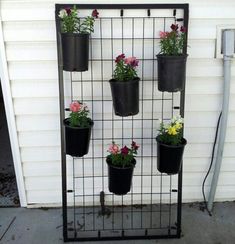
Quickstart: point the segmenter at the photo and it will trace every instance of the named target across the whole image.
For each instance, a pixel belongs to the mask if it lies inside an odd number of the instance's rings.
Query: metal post
[[[215,165],[213,177],[211,185],[211,187],[208,200],[208,210],[210,211],[212,210],[218,181],[220,171],[223,155],[224,146],[226,134],[227,124],[228,111],[229,105],[230,85],[231,73],[231,62],[234,51],[234,31],[232,30],[225,30],[223,33],[223,51],[224,55],[223,59],[224,63],[223,62],[224,74],[224,80],[223,95],[222,114],[220,128],[218,142],[217,152]]]

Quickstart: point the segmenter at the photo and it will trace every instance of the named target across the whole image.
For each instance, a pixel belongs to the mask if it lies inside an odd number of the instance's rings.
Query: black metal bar
[[[183,166],[183,161],[182,164],[178,177],[178,198],[177,217],[177,236],[179,239],[181,235],[181,231],[182,205],[182,188],[183,176],[182,172]],[[188,38],[188,30],[189,12],[189,5],[187,4],[184,9],[184,26],[185,26],[187,31],[186,34],[186,43],[184,47],[184,54],[187,54]],[[181,91],[180,102],[180,114],[184,119],[184,115],[185,97],[185,86],[183,91]]]
[[[60,125],[61,147],[61,164],[62,186],[62,202],[63,224],[63,237],[65,241],[68,239],[67,230],[67,185],[66,176],[67,178],[66,171],[67,173],[66,164],[66,155],[64,150],[64,146],[65,140],[64,133],[63,120],[65,116],[64,107],[64,92],[63,75],[63,71],[62,50],[61,39],[60,30],[60,26],[58,16],[59,8],[56,4],[55,18],[56,22],[56,26],[57,48],[58,69],[59,85],[59,94],[60,116]]]
[[[95,178],[94,160],[94,132],[92,129],[92,138],[91,142],[92,152],[92,174],[93,182],[92,180],[93,188],[93,199],[92,197],[93,205],[92,203],[93,211],[93,230],[95,230],[95,194],[94,190],[95,186]],[[93,64],[92,60],[93,54],[93,45],[92,38],[90,38],[90,52],[91,60],[90,64],[91,74],[91,97],[95,96],[94,95],[94,90],[93,73]],[[92,120],[94,117],[94,102],[92,99],[91,105],[92,115]]]
[[[60,9],[67,7],[72,7],[75,5],[77,8],[82,9],[181,9],[185,10],[188,8],[188,4],[56,4],[57,13],[58,13]]]

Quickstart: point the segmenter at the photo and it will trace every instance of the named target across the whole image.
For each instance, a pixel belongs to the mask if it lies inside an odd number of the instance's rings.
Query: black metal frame
[[[161,18],[151,16],[151,9],[167,9],[172,10],[172,20],[176,22],[181,22],[188,30],[189,4],[118,4],[114,5],[104,4],[76,4],[78,9],[99,9],[97,10],[105,9],[120,10],[120,15],[122,34],[119,38],[120,39],[122,52],[125,40],[123,36],[123,21],[125,18],[125,9],[141,9],[146,10],[146,17],[139,17],[143,22],[143,37],[138,39],[142,40],[142,55],[141,64],[142,74],[140,86],[143,92],[144,86],[144,82],[150,81],[152,85],[152,97],[145,99],[142,91],[140,98],[141,111],[144,111],[144,101],[150,101],[151,105],[151,118],[146,119],[140,111],[141,119],[136,119],[135,116],[126,118],[114,117],[113,110],[111,118],[104,119],[104,102],[112,103],[111,99],[104,98],[104,82],[108,82],[104,79],[104,61],[111,62],[113,67],[114,63],[113,45],[114,41],[113,34],[113,21],[116,17],[105,18],[110,20],[111,30],[111,37],[112,55],[111,59],[103,59],[102,54],[103,44],[104,38],[102,38],[102,17],[98,20],[99,24],[100,38],[91,38],[90,51],[91,55],[89,72],[92,77],[88,80],[84,80],[81,72],[80,80],[73,80],[73,73],[70,73],[71,89],[71,100],[74,100],[73,89],[73,83],[80,84],[80,100],[91,103],[91,110],[94,123],[101,123],[101,138],[96,138],[93,132],[91,144],[92,155],[83,157],[82,159],[72,158],[72,175],[73,184],[72,189],[68,189],[67,184],[67,164],[65,148],[63,121],[65,117],[65,109],[64,77],[62,59],[60,24],[58,14],[61,8],[74,6],[74,4],[56,4],[55,16],[56,18],[57,42],[59,86],[60,110],[61,142],[62,176],[63,229],[64,241],[116,240],[121,239],[143,239],[166,238],[179,238],[181,235],[182,179],[182,168],[178,175],[177,184],[177,189],[172,186],[172,176],[170,176],[153,172],[153,162],[156,162],[156,155],[153,155],[154,149],[154,134],[150,137],[144,137],[144,122],[150,121],[152,133],[158,129],[152,126],[158,119],[154,117],[154,102],[161,102],[161,115],[160,119],[170,119],[164,117],[164,105],[167,101],[171,103],[171,116],[174,111],[178,111],[184,117],[185,90],[180,93],[180,100],[179,104],[175,104],[174,94],[166,97],[163,92],[160,98],[155,98],[154,81],[156,82],[154,67],[156,61],[155,54],[154,33],[152,38],[145,38],[144,34],[145,24],[145,19],[149,18],[153,20],[153,32],[155,29],[155,19]],[[143,145],[145,140],[151,140],[151,155],[144,155],[144,148],[137,159],[140,163],[140,174],[136,173],[133,177],[140,177],[141,185],[141,192],[133,192],[133,189],[129,194],[131,203],[128,207],[124,205],[123,197],[121,197],[121,207],[115,206],[115,197],[112,193],[104,194],[104,181],[107,176],[104,169],[104,142],[120,139],[122,145],[126,139],[141,140],[141,145]],[[84,224],[90,210],[93,215],[93,228],[86,230],[86,226],[77,231],[77,215],[83,218]],[[94,60],[92,54],[92,40],[100,40],[101,59]],[[145,39],[152,40],[153,57],[149,59],[144,58]],[[83,85],[88,81],[91,85],[92,99],[83,99]],[[95,61],[100,62],[101,68],[101,80],[95,79],[92,68]],[[102,94],[101,99],[94,99],[93,95],[95,82],[100,82],[102,89]],[[171,203],[172,198],[172,194],[177,194],[176,219],[175,226],[172,225],[172,215],[174,204]],[[151,181],[151,193],[143,193],[143,177],[150,177]],[[152,71],[151,78],[147,79],[144,75],[144,66],[146,61],[152,62]],[[86,179],[93,179],[93,189],[92,194],[84,194],[85,190],[85,183]],[[93,109],[96,102],[100,102],[102,109],[101,119],[96,119]],[[104,136],[104,122],[108,122],[112,124],[112,134],[110,138]],[[102,175],[96,175],[94,169],[94,160],[102,160]],[[133,128],[135,121],[141,122],[141,138],[134,137],[134,130]],[[114,132],[115,122],[121,122],[122,134],[119,139],[114,137]],[[161,221],[163,221],[164,207],[168,208],[168,219],[169,225],[165,228],[161,228]],[[102,189],[99,195],[95,194],[94,190],[95,186],[95,178],[101,178]],[[131,122],[132,137],[124,138],[125,123]],[[102,144],[102,156],[95,156],[94,149],[95,143],[100,141]],[[151,170],[150,174],[144,174],[144,158],[151,160]],[[87,176],[85,170],[85,164],[86,160],[92,160],[92,175]],[[141,224],[140,228],[134,228],[133,217],[135,213],[140,214]],[[131,218],[131,228],[124,228],[124,213],[130,214]],[[160,192],[153,192],[153,177],[160,179]],[[110,211],[113,215],[111,224],[111,228],[105,228],[105,214],[110,214]],[[114,214],[119,214],[121,218],[120,228],[114,228]],[[160,217],[160,223],[158,227],[154,227],[153,220],[153,214],[156,212]],[[76,194],[76,180],[81,178],[82,194]],[[76,176],[75,170],[76,164],[77,160],[82,166],[81,176]],[[143,220],[146,213],[150,214],[150,228],[146,227]],[[163,179],[169,179],[169,193],[162,191],[164,185]],[[100,212],[102,216],[101,228],[96,226],[95,218]],[[104,207],[104,197],[106,196],[112,200],[112,206]],[[164,194],[169,194],[169,204],[165,206],[162,202],[162,198]],[[149,194],[151,199],[149,207],[144,205],[143,198]],[[69,228],[68,210],[73,212],[72,218],[73,228]],[[98,208],[95,204],[95,197],[100,197],[101,211],[97,212]],[[135,201],[133,199],[136,194],[142,199],[140,205],[134,205]],[[68,207],[67,194],[72,195],[73,203],[72,207]],[[132,55],[134,55],[134,42],[136,39],[133,32],[132,37],[128,39],[132,42]],[[86,197],[91,197],[93,202],[92,207],[86,206]],[[153,196],[160,196],[160,204],[158,205],[153,203]],[[176,18],[176,12],[183,9],[183,18]],[[79,197],[82,198],[82,206],[78,209],[76,201]],[[132,28],[134,33],[134,22],[137,17],[129,17],[132,22]],[[187,52],[187,40],[184,49],[185,55]],[[170,17],[162,17],[164,20],[164,30],[165,28],[165,20]],[[143,233],[135,235],[135,231]],[[134,208],[140,208],[140,210],[134,210]],[[160,210],[154,211],[154,207]],[[127,234],[129,230],[131,234]],[[72,233],[71,237],[68,233]]]

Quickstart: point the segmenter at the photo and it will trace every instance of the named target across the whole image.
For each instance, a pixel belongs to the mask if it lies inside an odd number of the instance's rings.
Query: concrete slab
[[[183,209],[182,222],[183,234],[181,239],[154,240],[126,241],[89,242],[89,243],[96,244],[104,243],[109,244],[118,243],[127,244],[137,244],[144,243],[149,244],[158,243],[167,244],[171,243],[178,244],[197,244],[201,243],[212,244],[231,244],[235,243],[235,218],[234,220],[235,212],[235,202],[227,202],[223,203],[216,203],[214,209],[213,215],[211,218],[207,213],[200,210],[200,204],[196,203],[192,204],[184,204]],[[1,243],[34,244],[42,244],[63,243],[62,232],[62,218],[61,209],[35,209],[13,208],[0,208],[0,214],[1,218],[0,227],[0,234],[3,233],[3,228],[5,228],[9,222],[9,220],[16,216],[15,220],[12,224],[9,229],[0,242]]]

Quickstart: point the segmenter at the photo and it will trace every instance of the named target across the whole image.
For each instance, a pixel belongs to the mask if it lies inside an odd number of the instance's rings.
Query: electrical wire
[[[205,183],[212,167],[213,163],[215,148],[217,140],[219,128],[220,121],[222,113],[221,111],[217,122],[216,132],[215,136],[214,141],[212,152],[210,165],[208,169],[207,173],[203,181],[202,187],[202,191],[204,202],[205,208],[209,215],[212,216],[211,210],[210,212],[207,206],[207,203],[205,195]]]

